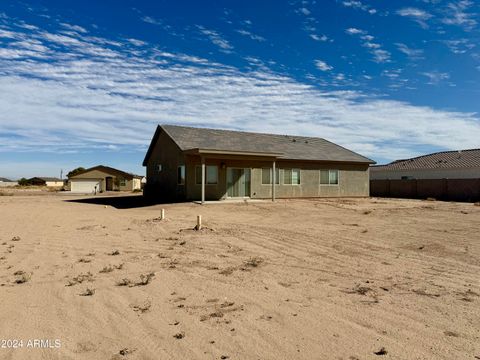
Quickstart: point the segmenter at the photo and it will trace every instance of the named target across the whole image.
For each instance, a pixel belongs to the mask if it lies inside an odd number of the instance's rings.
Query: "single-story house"
[[[402,160],[398,160],[385,165],[372,166],[370,170],[371,180],[370,187],[372,196],[384,197],[415,198],[419,199],[432,198],[451,201],[478,201],[480,197],[480,149],[472,149],[468,150],[445,151]]]
[[[480,149],[471,149],[469,150],[444,151],[407,159],[397,160],[385,165],[379,165],[371,166],[370,171],[370,176],[372,180],[388,180],[429,179],[467,179],[480,178]]]
[[[58,178],[52,177],[34,177],[29,179],[28,178],[28,182],[33,185],[41,186],[54,187],[60,187],[64,186],[64,180]]]
[[[9,179],[1,177],[0,178],[0,187],[10,187],[18,185],[18,183],[17,181],[13,181]]]
[[[69,177],[69,188],[71,192],[86,193],[93,193],[109,191],[133,191],[141,188],[141,184],[142,176],[132,174],[106,166],[100,165],[86,169],[78,173],[73,176]]]
[[[147,169],[147,183],[144,190],[144,195],[152,199],[181,201],[182,200],[216,200],[230,198],[251,198],[266,199],[304,197],[324,197],[369,196],[369,165],[375,162],[368,158],[321,138],[257,133],[168,125],[158,125],[143,162]]]

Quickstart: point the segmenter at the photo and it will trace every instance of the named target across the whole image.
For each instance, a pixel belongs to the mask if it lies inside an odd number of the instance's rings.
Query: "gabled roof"
[[[443,169],[466,168],[480,168],[480,149],[468,149],[470,150],[447,151],[434,153],[408,159],[398,160],[385,165],[379,165],[370,167],[372,171],[395,170],[433,169]]]
[[[92,167],[79,172],[73,176],[70,177],[70,179],[75,178],[81,178],[81,175],[95,170],[103,172],[116,177],[122,177],[128,180],[130,180],[134,178],[142,178],[142,176],[131,174],[114,168],[102,165],[97,165],[99,166]]]
[[[32,180],[39,179],[44,181],[47,182],[63,182],[63,180],[58,178],[52,177],[34,177],[29,180]]]
[[[375,163],[374,161],[322,138],[287,135],[281,135],[225,130],[168,125],[159,125],[156,131],[146,155],[143,165],[145,166],[161,131],[165,131],[182,151],[197,150],[231,153],[249,153],[264,156],[271,156],[279,159],[298,160],[343,162],[360,163]]]

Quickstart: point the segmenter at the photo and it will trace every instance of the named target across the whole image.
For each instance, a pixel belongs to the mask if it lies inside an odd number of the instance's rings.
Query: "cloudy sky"
[[[0,4],[0,177],[58,176],[78,166],[109,165],[140,174],[144,173],[141,163],[157,124],[163,123],[324,137],[382,163],[435,151],[480,148],[480,2],[467,0],[359,1],[311,0],[217,1],[63,1],[24,1],[2,0]]]

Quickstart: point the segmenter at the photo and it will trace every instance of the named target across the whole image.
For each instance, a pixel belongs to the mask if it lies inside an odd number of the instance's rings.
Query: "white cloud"
[[[69,30],[74,31],[80,33],[87,33],[87,31],[86,29],[82,27],[77,25],[73,25],[66,23],[61,23],[58,25],[60,25],[65,28]]]
[[[396,43],[395,45],[397,46],[398,50],[406,55],[412,60],[418,60],[423,58],[424,53],[422,49],[414,49],[409,47],[405,44],[401,43]]]
[[[261,42],[263,42],[267,40],[263,37],[255,34],[250,31],[242,29],[238,30],[236,30],[236,32],[244,36],[246,36],[253,40]]]
[[[444,73],[436,71],[433,71],[429,72],[424,72],[420,74],[426,76],[429,80],[428,84],[435,85],[439,83],[444,80],[446,80],[450,78],[450,76],[448,73]]]
[[[198,25],[197,27],[202,34],[206,35],[211,42],[215,45],[219,47],[222,51],[228,53],[232,52],[233,48],[233,46],[216,31],[208,29],[202,26]]]
[[[451,52],[455,54],[462,54],[466,53],[476,47],[477,46],[468,39],[464,38],[462,39],[448,40],[444,40],[443,43],[447,45]]]
[[[387,51],[382,49],[376,49],[372,51],[372,52],[374,56],[374,61],[381,63],[390,61],[391,56],[390,52]]]
[[[407,17],[418,23],[422,28],[428,28],[428,26],[427,22],[432,16],[431,14],[423,10],[417,8],[411,7],[405,7],[407,8],[398,9],[397,14],[403,17]]]
[[[467,10],[475,4],[471,1],[467,0],[460,0],[462,1],[453,2],[448,4],[445,11],[446,15],[442,20],[443,23],[449,25],[455,25],[463,27],[467,31],[473,30],[477,24],[476,18],[478,14],[474,13],[469,13]]]
[[[329,71],[333,69],[333,67],[329,65],[325,62],[321,60],[315,60],[315,65],[319,70],[324,71]]]
[[[354,0],[350,1],[343,1],[342,3],[345,7],[349,7],[367,12],[372,15],[377,13],[377,10],[371,7],[370,5],[362,3],[361,1],[357,1]]]
[[[347,34],[354,35],[359,34],[363,34],[366,32],[360,29],[354,28],[349,28],[345,30]]]
[[[329,38],[325,35],[310,34],[309,36],[314,40],[316,41],[325,42],[329,40]]]
[[[147,44],[143,41],[136,39],[132,38],[128,38],[130,39],[126,39],[127,41],[136,46],[143,46]]]
[[[144,22],[154,25],[163,25],[163,22],[161,20],[153,18],[154,17],[146,16],[142,16],[140,19]]]
[[[361,45],[369,50],[373,56],[373,60],[378,63],[390,62],[391,55],[389,51],[382,49],[382,45],[378,43],[373,43],[374,37],[368,34],[367,31],[362,30],[357,28],[349,28],[344,31],[350,35],[355,36],[359,35],[359,36],[362,41]]]
[[[56,37],[42,30],[28,32],[28,38],[42,43],[49,50],[41,52],[48,58],[0,58],[0,108],[2,112],[0,119],[0,151],[70,153],[103,151],[113,146],[124,152],[144,152],[158,123],[182,124],[323,137],[374,158],[393,159],[417,154],[418,145],[450,149],[477,147],[480,120],[476,114],[437,110],[429,107],[414,106],[406,102],[374,98],[358,91],[325,91],[263,68],[248,72],[243,72],[234,67],[215,63],[186,54],[171,53],[151,47],[133,48],[128,40],[117,40],[122,46],[111,45],[112,39],[87,37],[81,34],[71,38]],[[91,49],[96,49],[100,53],[85,56]],[[319,66],[327,69],[331,66],[322,61]],[[337,74],[337,80],[343,80],[342,74]],[[19,32],[11,27],[6,31]],[[15,34],[22,39],[22,32]]]
[[[299,11],[303,14],[307,16],[311,14],[310,10],[306,9],[308,8],[302,7],[304,8],[300,8]]]

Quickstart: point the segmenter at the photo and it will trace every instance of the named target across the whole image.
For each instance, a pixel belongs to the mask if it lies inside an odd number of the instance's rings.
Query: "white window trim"
[[[320,186],[339,186],[340,180],[340,171],[337,169],[320,169],[320,175],[319,182]],[[321,171],[328,171],[329,173],[329,184],[322,184],[321,181]],[[337,171],[337,183],[335,184],[331,184],[330,181],[330,171]]]
[[[218,186],[219,180],[219,166],[217,165],[205,165],[205,185],[208,186]],[[207,180],[207,167],[209,166],[214,166],[217,168],[216,179],[216,183],[208,183]],[[200,178],[200,183],[197,183],[197,178],[196,176],[197,172],[196,168],[200,168],[200,170],[202,166],[200,165],[196,165],[195,168],[195,185],[197,186],[201,186],[201,180]]]

